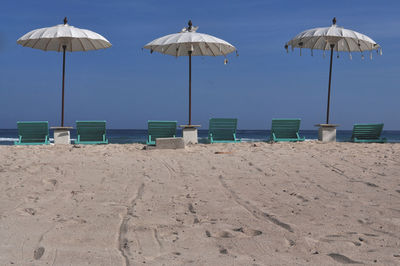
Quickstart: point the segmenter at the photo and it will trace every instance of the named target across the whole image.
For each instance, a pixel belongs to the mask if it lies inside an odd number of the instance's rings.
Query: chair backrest
[[[18,135],[21,136],[21,143],[41,143],[46,141],[46,135],[48,138],[49,132],[48,121],[30,121],[28,122],[17,122],[18,131]]]
[[[149,120],[148,123],[148,133],[151,137],[151,141],[155,141],[157,137],[158,138],[171,138],[175,136],[176,136],[177,121],[163,121]]]
[[[77,133],[80,137],[80,141],[102,141],[103,139],[103,135],[106,134],[106,121],[76,121],[76,127]]]
[[[237,125],[237,119],[235,118],[211,118],[209,121],[209,131],[212,135],[214,140],[232,140],[234,139],[233,134],[236,133]]]
[[[297,134],[299,131],[301,119],[272,119],[271,134],[271,136],[273,132],[277,138],[297,138],[296,132]]]
[[[353,126],[352,139],[356,138],[359,139],[379,139],[384,125],[383,123],[379,124],[356,124]]]

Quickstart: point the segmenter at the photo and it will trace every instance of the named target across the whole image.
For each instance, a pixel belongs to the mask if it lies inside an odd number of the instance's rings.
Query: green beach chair
[[[351,140],[354,142],[372,143],[373,142],[382,143],[387,142],[387,138],[382,138],[380,137],[384,124],[382,123],[380,124],[356,124],[353,126],[353,130]]]
[[[236,142],[240,142],[240,140],[236,138],[237,123],[237,119],[235,118],[212,118],[209,120],[209,124],[208,139],[209,143],[214,143],[218,142],[223,143]]]
[[[17,126],[18,130],[19,140],[14,142],[15,145],[35,145],[50,144],[49,137],[49,131],[48,122],[46,121],[30,121],[28,122],[17,122]]]
[[[305,137],[300,137],[299,135],[299,131],[301,119],[272,119],[271,133],[270,140],[271,142],[271,140],[275,142],[286,141],[290,142],[303,141],[305,140]]]
[[[76,121],[77,139],[74,144],[108,144],[108,140],[106,137],[106,121]]]
[[[175,138],[176,135],[177,121],[165,121],[149,120],[148,123],[148,138],[146,142],[147,145],[155,145],[156,143],[156,139],[159,138]]]

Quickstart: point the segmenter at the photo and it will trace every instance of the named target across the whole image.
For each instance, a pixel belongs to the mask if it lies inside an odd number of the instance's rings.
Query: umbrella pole
[[[327,110],[326,120],[326,124],[329,124],[329,118],[330,100],[331,82],[332,70],[333,52],[334,46],[336,45],[332,44],[330,45],[331,49],[330,63],[329,80],[328,93]]]
[[[62,105],[61,122],[61,127],[65,126],[64,125],[64,93],[65,77],[65,57],[66,49],[66,45],[63,45],[63,68],[62,85]]]
[[[189,125],[191,125],[191,59],[192,51],[190,51],[188,52],[189,58]]]

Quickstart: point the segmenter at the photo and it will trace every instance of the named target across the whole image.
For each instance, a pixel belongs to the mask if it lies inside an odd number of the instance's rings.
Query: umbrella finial
[[[64,20],[64,25],[66,25],[68,21],[67,17],[65,17]]]
[[[336,17],[334,17],[332,21],[334,26],[335,24],[336,26]]]
[[[192,27],[192,21],[190,20],[189,19],[188,24],[189,28],[188,26],[188,31],[191,31]]]

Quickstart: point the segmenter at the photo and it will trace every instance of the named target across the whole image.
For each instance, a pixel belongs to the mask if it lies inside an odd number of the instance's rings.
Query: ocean
[[[137,143],[145,143],[147,136],[147,130],[127,129],[107,129],[107,137],[110,143],[118,144]],[[246,142],[251,142],[268,141],[270,134],[270,130],[237,130],[237,137]],[[13,145],[18,139],[18,134],[17,129],[0,129],[0,145]],[[400,130],[384,130],[382,133],[382,137],[386,137],[389,142],[400,142]],[[337,130],[337,142],[345,142],[350,140],[352,131],[350,130]],[[318,130],[300,130],[300,135],[306,137],[306,140],[318,140]],[[199,130],[198,133],[200,143],[206,143],[208,131],[206,130]],[[71,139],[76,140],[76,130],[71,130]],[[53,131],[50,129],[50,140],[53,141]],[[178,129],[177,136],[182,136],[182,131]]]

